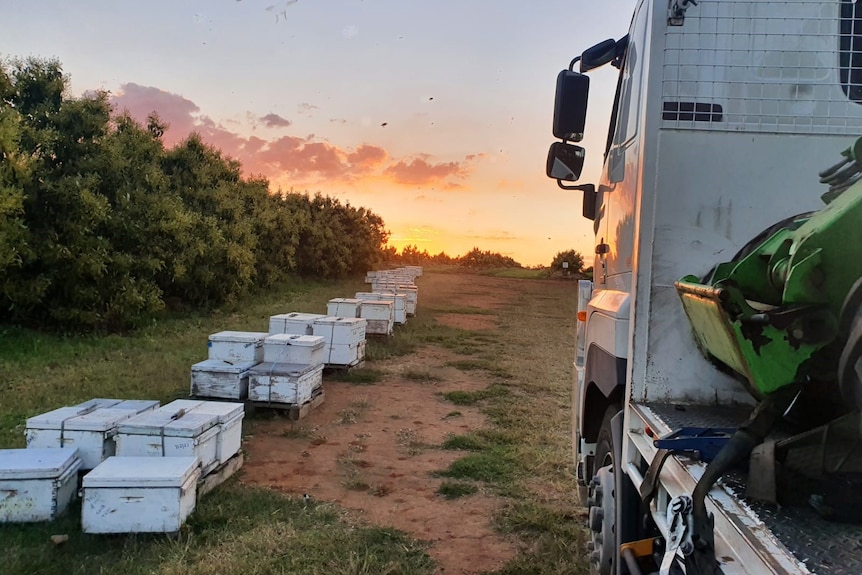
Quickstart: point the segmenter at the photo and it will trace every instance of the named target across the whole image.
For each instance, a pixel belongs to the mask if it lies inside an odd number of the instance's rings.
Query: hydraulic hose
[[[746,423],[737,431],[709,464],[698,482],[692,495],[693,542],[695,549],[686,561],[688,573],[702,575],[718,573],[718,565],[715,560],[713,522],[706,509],[705,498],[714,485],[725,472],[747,458],[755,447],[761,443],[790,404],[798,392],[797,386],[788,386],[768,395],[760,402]]]

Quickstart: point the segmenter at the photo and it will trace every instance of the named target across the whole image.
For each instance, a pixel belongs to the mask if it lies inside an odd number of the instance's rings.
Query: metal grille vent
[[[664,56],[662,87],[662,128],[812,134],[858,134],[862,128],[862,107],[851,99],[862,98],[862,22],[855,24],[857,5],[849,0],[833,1],[788,0],[784,1],[704,0],[687,12],[684,26],[667,28]],[[693,110],[683,110],[682,105],[696,102]],[[716,105],[717,110],[701,107]],[[861,38],[854,39],[857,29]],[[722,120],[715,118],[718,110]]]

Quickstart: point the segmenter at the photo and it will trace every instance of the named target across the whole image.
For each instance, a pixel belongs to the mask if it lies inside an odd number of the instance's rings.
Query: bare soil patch
[[[383,379],[372,386],[325,380],[326,403],[302,421],[294,423],[278,417],[251,422],[243,483],[273,488],[297,496],[338,503],[364,522],[398,528],[429,544],[428,553],[438,562],[438,574],[471,574],[498,569],[521,553],[533,553],[517,535],[505,535],[494,529],[494,519],[511,500],[486,491],[481,482],[478,493],[450,500],[436,493],[444,480],[433,475],[466,454],[439,447],[450,435],[462,435],[490,426],[479,405],[455,405],[441,396],[452,391],[477,392],[500,380],[484,369],[457,368],[472,358],[438,346],[425,346],[410,355],[371,363],[370,368],[384,373]],[[548,313],[545,307],[534,311],[524,302],[544,297],[550,283],[469,275],[429,274],[420,279],[420,310],[428,306],[437,310],[436,322],[466,330],[492,332],[508,322],[500,313],[526,313],[535,318]],[[567,507],[571,486],[561,484],[555,485],[529,481],[527,487],[551,508]],[[520,367],[521,386],[550,377],[525,365]],[[559,350],[544,345],[532,360],[543,363],[560,356]],[[568,441],[567,414],[558,427],[562,442]],[[568,381],[567,362],[553,377]],[[560,402],[550,395],[546,402],[553,411]],[[514,388],[508,392],[515,398],[524,391]],[[534,333],[525,344],[534,344]]]
[[[454,406],[438,394],[451,391],[477,391],[490,383],[486,375],[474,372],[465,373],[444,364],[458,355],[432,346],[407,357],[373,364],[388,374],[383,382],[368,387],[343,382],[325,381],[326,402],[304,420],[294,423],[278,417],[253,423],[251,439],[245,443],[248,455],[242,482],[273,488],[295,495],[337,503],[357,513],[362,519],[375,524],[395,527],[430,543],[429,554],[438,561],[438,574],[476,573],[500,567],[518,551],[516,540],[494,531],[491,521],[500,504],[497,498],[481,493],[449,501],[436,492],[443,480],[432,475],[462,456],[462,452],[440,449],[440,445],[449,435],[462,434],[484,427],[485,419],[476,406]],[[425,370],[441,377],[439,382],[411,381],[399,375],[411,370]]]

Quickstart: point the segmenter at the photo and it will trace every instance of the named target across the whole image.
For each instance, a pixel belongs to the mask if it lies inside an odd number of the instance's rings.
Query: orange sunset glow
[[[245,175],[262,175],[270,181],[272,189],[326,194],[377,213],[385,220],[392,246],[414,245],[433,254],[460,255],[475,247],[502,253],[525,265],[548,264],[557,252],[573,248],[589,254],[594,238],[589,222],[580,217],[580,195],[562,190],[544,176],[545,154],[553,138],[550,130],[556,74],[577,52],[602,39],[624,33],[630,1],[615,1],[593,8],[556,0],[544,3],[369,0],[266,0],[202,0],[178,3],[165,0],[141,4],[91,2],[81,5],[55,1],[21,4],[3,12],[6,30],[0,39],[1,56],[58,57],[75,91],[108,90],[116,113],[126,111],[143,123],[152,111],[170,125],[163,139],[169,147],[193,132],[242,164]],[[596,181],[615,79],[595,74],[587,141],[588,161],[582,181]],[[577,24],[578,10],[609,14],[607,30],[581,30],[573,37],[565,32]],[[89,26],[69,26],[72,21],[87,21]]]

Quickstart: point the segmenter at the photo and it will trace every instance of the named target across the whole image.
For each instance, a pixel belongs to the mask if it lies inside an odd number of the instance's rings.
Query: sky
[[[581,217],[581,193],[561,190],[543,174],[551,130],[556,74],[584,49],[607,38],[626,34],[635,0],[582,1],[444,0],[107,0],[0,0],[0,58],[35,56],[58,58],[70,79],[72,96],[95,90],[109,91],[115,108],[143,121],[154,110],[170,125],[164,141],[171,146],[193,131],[243,164],[244,174],[267,176],[273,189],[326,194],[355,206],[365,206],[384,218],[392,246],[416,245],[420,250],[460,255],[475,247],[508,255],[524,265],[549,264],[556,252],[573,249],[590,255],[594,243],[591,223]],[[597,182],[616,80],[615,69],[592,71],[583,182]]]

